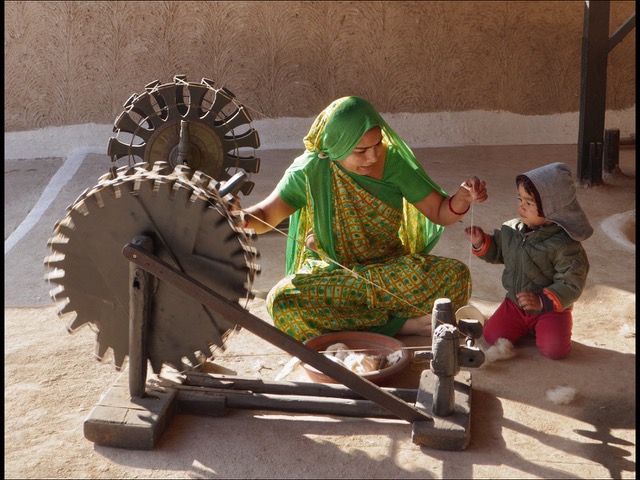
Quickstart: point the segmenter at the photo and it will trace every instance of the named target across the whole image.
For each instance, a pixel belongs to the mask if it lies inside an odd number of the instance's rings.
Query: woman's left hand
[[[469,203],[475,202],[480,203],[486,201],[488,197],[486,186],[486,182],[475,176],[472,176],[461,184],[459,189],[456,194],[462,199]]]

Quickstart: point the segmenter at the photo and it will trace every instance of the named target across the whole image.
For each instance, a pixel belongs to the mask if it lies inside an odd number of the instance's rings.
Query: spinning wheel
[[[251,125],[251,118],[245,107],[234,101],[235,95],[226,88],[214,88],[212,80],[203,78],[201,83],[187,82],[185,75],[176,75],[173,83],[160,84],[157,80],[146,85],[144,93],[132,95],[124,104],[124,110],[114,121],[116,136],[109,139],[107,152],[114,162],[126,158],[130,166],[139,162],[154,163],[161,160],[173,167],[182,164],[188,165],[193,171],[198,170],[219,181],[225,181],[238,171],[259,172],[260,159],[255,157],[255,150],[260,144],[257,132]],[[247,196],[254,186],[253,182],[245,182],[241,191]]]

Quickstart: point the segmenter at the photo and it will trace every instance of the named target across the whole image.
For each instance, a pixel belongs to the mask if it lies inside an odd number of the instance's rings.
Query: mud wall
[[[295,2],[83,1],[27,2],[5,1],[5,132],[87,123],[110,124],[122,110],[124,101],[154,79],[171,83],[175,74],[185,74],[188,81],[199,82],[204,76],[231,90],[252,112],[253,118],[312,117],[334,98],[350,94],[368,97],[381,112],[400,113],[494,111],[536,116],[579,111],[584,1],[367,2]],[[622,110],[635,106],[635,29],[610,52],[607,82],[607,110]],[[635,11],[635,2],[613,1],[611,5],[610,35]]]

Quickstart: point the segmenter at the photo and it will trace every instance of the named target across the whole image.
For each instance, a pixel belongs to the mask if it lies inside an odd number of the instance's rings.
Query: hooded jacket
[[[490,263],[503,264],[502,284],[507,292],[505,296],[518,305],[516,294],[522,291],[529,291],[542,295],[545,311],[562,311],[571,308],[584,289],[589,269],[589,264],[586,253],[580,242],[573,240],[562,227],[556,224],[530,229],[519,220],[515,219],[504,223],[500,229],[496,229],[493,235],[485,234],[485,243],[479,251],[473,251],[476,256]]]
[[[571,308],[574,302],[580,297],[585,285],[589,268],[587,256],[580,242],[590,237],[593,230],[576,197],[576,190],[569,166],[559,161],[529,171],[524,174],[534,185],[540,198],[545,217],[554,223],[531,229],[518,219],[508,221],[492,235],[485,234],[485,243],[479,251],[474,251],[475,255],[490,263],[503,263],[505,267],[502,276],[502,283],[507,292],[507,297],[518,305],[516,294],[522,291],[528,291],[541,295],[543,302],[543,311],[561,311]]]

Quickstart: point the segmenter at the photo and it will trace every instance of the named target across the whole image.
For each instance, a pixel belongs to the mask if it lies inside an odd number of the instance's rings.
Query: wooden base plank
[[[153,449],[162,434],[173,418],[176,412],[176,390],[171,388],[150,388],[145,397],[131,397],[128,382],[128,373],[123,372],[105,394],[101,398],[89,414],[84,423],[84,434],[87,439],[99,445],[128,449],[147,450]]]
[[[467,447],[470,441],[471,391],[471,374],[467,371],[461,371],[454,379],[455,403],[455,410],[453,414],[447,417],[435,416],[432,411],[433,401],[433,392],[435,391],[436,377],[430,370],[424,370],[421,375],[416,407],[433,417],[433,422],[417,421],[412,423],[412,440],[415,444],[441,450],[462,450]]]

